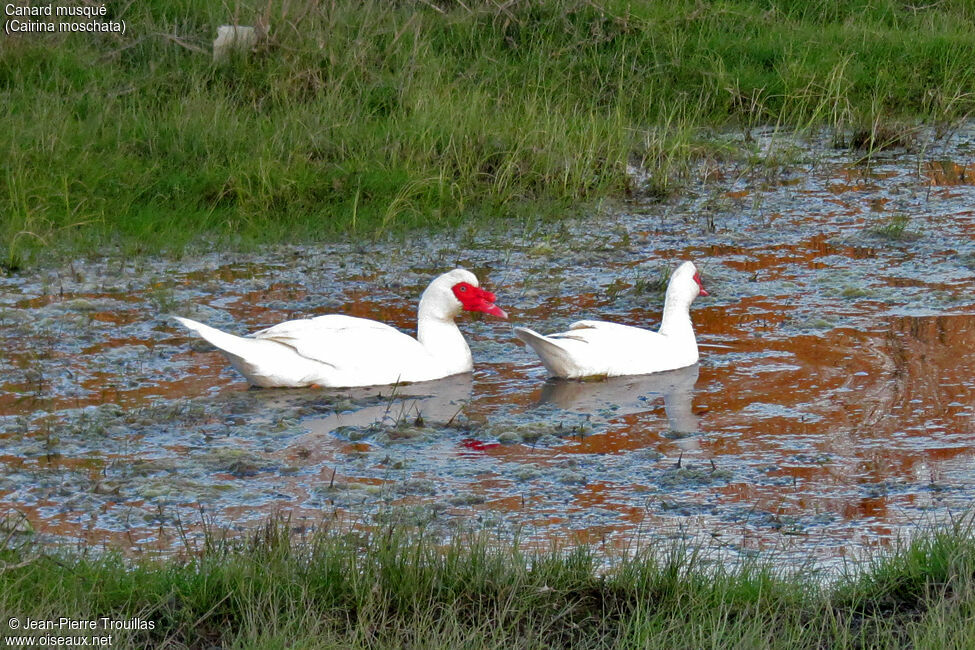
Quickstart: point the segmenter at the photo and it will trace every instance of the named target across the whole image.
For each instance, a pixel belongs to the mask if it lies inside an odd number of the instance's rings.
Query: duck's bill
[[[503,319],[509,318],[506,312],[495,304],[496,296],[492,292],[475,287],[467,301],[462,306],[469,311],[476,311],[496,316]]]
[[[492,303],[488,303],[478,310],[491,315],[493,315],[503,319],[507,319],[508,317],[507,313],[502,309],[496,305]]]
[[[710,296],[709,292],[704,288],[702,280],[699,272],[696,272],[693,277],[694,280],[699,287],[699,296]]]

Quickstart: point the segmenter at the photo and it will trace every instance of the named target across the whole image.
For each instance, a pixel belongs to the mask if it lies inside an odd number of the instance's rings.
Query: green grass
[[[213,543],[190,557],[125,563],[118,555],[36,555],[28,548],[6,552],[0,570],[0,619],[141,619],[154,624],[151,630],[117,633],[112,647],[343,648],[531,648],[540,647],[633,648],[975,648],[975,543],[968,520],[947,529],[935,530],[828,585],[810,573],[779,571],[757,561],[732,567],[715,566],[693,549],[676,547],[667,552],[643,552],[601,571],[598,554],[591,549],[536,552],[474,536],[445,543],[392,529],[359,534],[319,533],[297,539],[285,522],[273,522],[246,541]]]
[[[127,25],[126,35],[30,34],[0,39],[0,156],[0,260],[8,270],[30,263],[36,252],[97,252],[116,245],[127,253],[164,249],[176,252],[191,244],[247,245],[286,240],[306,241],[460,223],[461,219],[552,216],[601,198],[672,192],[698,156],[728,154],[708,133],[770,124],[793,128],[826,127],[869,147],[890,143],[890,125],[945,124],[966,117],[974,108],[975,7],[965,0],[913,4],[890,0],[804,1],[792,0],[651,3],[569,0],[503,3],[474,0],[329,2],[319,1],[213,3],[206,0],[148,0],[109,6]],[[255,53],[215,66],[208,52],[218,24],[255,24],[267,15],[271,32]],[[637,189],[624,171],[630,162],[650,169],[651,186]]]
[[[877,237],[891,241],[912,241],[918,239],[922,236],[920,232],[910,228],[911,221],[909,216],[902,214],[896,214],[891,216],[881,223],[875,225],[868,229],[869,233]]]

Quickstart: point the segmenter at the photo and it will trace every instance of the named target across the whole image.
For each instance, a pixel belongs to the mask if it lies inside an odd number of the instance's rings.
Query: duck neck
[[[417,339],[430,355],[440,363],[449,374],[468,372],[473,369],[472,355],[465,339],[453,319],[453,315],[445,313],[424,299],[420,303],[418,312]]]
[[[689,306],[668,296],[666,299],[659,333],[673,339],[686,339],[695,340],[694,331],[689,312]]]

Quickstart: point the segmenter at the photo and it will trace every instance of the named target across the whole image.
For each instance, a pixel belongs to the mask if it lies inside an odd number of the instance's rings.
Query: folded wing
[[[332,367],[341,372],[353,372],[381,366],[429,363],[429,355],[416,339],[390,326],[376,321],[343,315],[327,315],[314,318],[288,321],[254,333],[252,338],[271,341],[287,346],[303,357]]]

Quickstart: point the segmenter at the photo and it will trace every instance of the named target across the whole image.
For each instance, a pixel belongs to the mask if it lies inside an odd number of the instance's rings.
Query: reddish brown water
[[[788,562],[854,556],[966,507],[975,493],[975,408],[972,352],[975,340],[973,169],[968,141],[961,137],[945,160],[923,161],[903,152],[867,167],[849,165],[841,154],[783,172],[776,182],[734,170],[670,203],[542,230],[471,234],[460,239],[275,251],[262,257],[209,256],[189,262],[147,261],[140,270],[113,259],[25,277],[0,278],[0,442],[0,525],[10,527],[24,517],[44,537],[134,548],[175,549],[201,532],[201,509],[218,527],[241,531],[280,511],[312,523],[341,516],[358,525],[394,520],[452,529],[484,526],[542,541],[554,538],[619,546],[656,539],[693,538],[733,553],[776,548]],[[467,317],[461,324],[475,353],[476,373],[422,386],[329,391],[251,391],[219,355],[164,317],[183,313],[239,334],[295,317],[341,311],[412,330],[416,298],[435,273],[461,264],[475,271],[497,295],[514,323],[554,331],[577,319],[595,317],[652,328],[661,310],[658,274],[685,258],[699,263],[712,297],[700,299],[691,310],[703,354],[699,367],[660,376],[593,382],[547,382],[537,361],[497,319]]]

